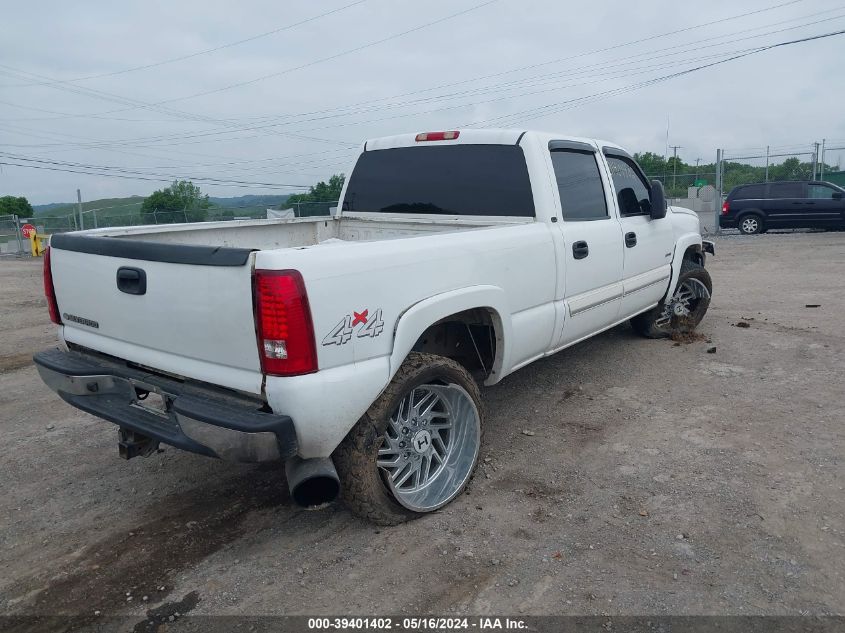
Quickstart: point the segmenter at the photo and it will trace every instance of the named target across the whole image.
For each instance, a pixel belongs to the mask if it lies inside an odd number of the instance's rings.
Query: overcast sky
[[[612,140],[634,151],[665,152],[668,118],[670,142],[687,162],[713,162],[717,146],[730,148],[736,155],[768,145],[801,152],[826,137],[828,146],[845,147],[845,119],[842,115],[845,35],[762,52],[665,81],[653,80],[769,44],[845,29],[845,5],[821,0],[686,3],[625,1],[574,3],[557,0],[428,0],[424,2],[373,0],[200,2],[195,0],[96,1],[7,2],[0,27],[0,162],[25,164],[43,169],[0,165],[0,195],[24,195],[34,204],[74,200],[79,187],[85,200],[148,193],[175,177],[193,177],[211,195],[297,192],[281,185],[308,185],[349,168],[360,140],[390,134],[473,126],[539,129]],[[831,151],[826,162],[834,164],[845,151]]]

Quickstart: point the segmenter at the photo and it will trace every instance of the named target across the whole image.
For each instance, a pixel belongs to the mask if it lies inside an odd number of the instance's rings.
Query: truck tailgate
[[[51,237],[51,269],[65,340],[123,359],[170,373],[252,393],[261,393],[262,380],[253,315],[251,250],[245,249],[166,244],[116,238],[66,234]]]

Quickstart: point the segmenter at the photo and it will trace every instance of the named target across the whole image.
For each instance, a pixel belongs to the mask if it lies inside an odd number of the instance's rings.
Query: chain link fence
[[[20,224],[16,215],[0,215],[0,255],[19,255],[28,251],[29,241],[23,239],[20,230]]]
[[[96,228],[107,228],[205,221],[227,221],[257,219],[264,219],[272,217],[313,217],[330,215],[331,209],[337,207],[338,203],[334,202],[312,202],[294,203],[281,209],[269,209],[253,207],[221,207],[215,206],[205,210],[204,217],[197,217],[197,213],[191,210],[173,211],[155,210],[151,212],[120,213],[101,209],[93,209],[61,216],[36,216],[32,218],[18,218],[13,215],[0,215],[0,254],[29,256],[30,250],[29,240],[21,235],[20,228],[25,222],[34,225],[38,234],[50,234]]]

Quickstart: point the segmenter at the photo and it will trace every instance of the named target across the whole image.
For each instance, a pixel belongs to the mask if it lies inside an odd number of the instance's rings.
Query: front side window
[[[366,151],[361,154],[351,175],[342,206],[343,211],[364,212],[488,216],[514,216],[531,217],[535,215],[534,200],[523,150],[515,145],[474,144],[454,145],[441,146],[418,146]]]
[[[607,204],[595,153],[591,152],[560,150],[553,150],[551,156],[561,202],[562,216],[565,221],[594,220],[608,218]]]
[[[644,215],[650,215],[651,211],[650,195],[648,187],[639,174],[633,163],[626,159],[615,156],[606,156],[620,209],[621,216]]]
[[[812,199],[833,199],[833,194],[837,191],[832,187],[825,185],[808,185],[808,197]]]

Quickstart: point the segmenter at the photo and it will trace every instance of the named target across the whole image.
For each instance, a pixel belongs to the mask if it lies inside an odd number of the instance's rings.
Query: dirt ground
[[[228,464],[170,449],[147,459],[119,460],[114,426],[70,408],[42,384],[28,357],[54,342],[41,293],[40,262],[0,259],[0,412],[4,450],[0,451],[0,614],[77,614],[89,619],[122,613],[141,623],[148,614],[260,614],[842,614],[845,610],[845,460],[845,233],[788,233],[717,238],[717,255],[707,260],[714,282],[714,299],[700,330],[704,338],[687,344],[640,339],[626,325],[523,369],[483,393],[487,414],[483,461],[467,493],[444,510],[400,527],[378,528],[355,518],[340,503],[314,512],[292,506],[281,467]]]

